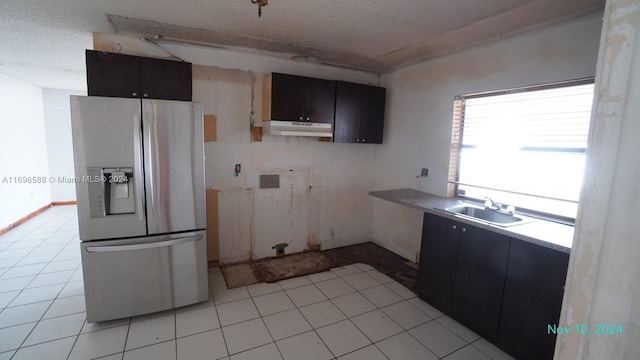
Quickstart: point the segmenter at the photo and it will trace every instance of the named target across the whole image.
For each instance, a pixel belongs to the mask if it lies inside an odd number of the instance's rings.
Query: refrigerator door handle
[[[157,145],[153,135],[155,131],[155,120],[153,116],[145,116],[146,126],[144,128],[146,135],[146,143],[147,145],[145,155],[145,162],[148,167],[146,174],[148,181],[147,183],[149,187],[147,190],[147,194],[149,198],[151,214],[151,216],[155,218],[156,214],[155,194],[156,190],[155,178],[154,173],[156,157],[154,154],[157,150]],[[146,112],[145,115],[153,115],[152,113]],[[151,130],[152,126],[154,130]]]
[[[193,236],[172,240],[140,244],[124,245],[98,246],[87,246],[86,251],[90,253],[103,253],[110,252],[127,251],[148,249],[161,247],[170,246],[181,244],[189,242],[193,242],[201,239],[202,235]]]
[[[141,123],[141,117],[139,113],[133,116],[133,136],[134,144],[135,170],[135,177],[134,181],[136,194],[136,211],[138,215],[138,219],[141,221],[145,221],[144,216],[144,187],[143,170],[142,151],[141,130],[142,132]]]

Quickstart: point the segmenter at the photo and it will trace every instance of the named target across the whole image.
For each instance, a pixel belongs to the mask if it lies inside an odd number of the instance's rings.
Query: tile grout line
[[[57,298],[57,297],[64,287],[64,285],[53,300],[44,300],[47,301],[51,301],[51,302],[47,308],[43,313],[40,318],[36,323],[35,325],[23,340],[15,351],[15,352],[12,356],[12,358],[22,349],[24,344],[29,337],[30,337],[33,332],[43,319],[46,314],[49,310]],[[76,338],[74,342],[74,345],[79,335],[77,334],[66,337],[56,339],[52,339],[41,343],[39,343],[24,347],[25,348],[38,345],[45,343],[75,336]],[[34,281],[36,277],[41,273],[39,272],[20,292],[12,301],[20,295],[26,288],[30,283]],[[66,245],[72,240],[69,240],[65,246],[66,248]],[[7,307],[3,308],[2,312],[5,312],[3,311]],[[45,264],[45,266],[41,271],[47,266]],[[25,257],[28,256],[29,252]],[[27,304],[22,304],[25,305],[29,305]],[[71,315],[73,314],[69,314],[67,315]],[[70,350],[71,353],[71,350],[73,347]]]
[[[333,299],[329,299],[332,304],[340,311],[345,315],[346,319],[350,321],[356,329],[357,329],[372,343],[358,349],[356,349],[346,354],[340,355],[343,356],[358,351],[372,345],[378,349],[383,355],[384,356],[388,359],[388,358],[385,353],[376,346],[377,341],[376,343],[353,322],[352,317],[347,316],[336,304],[331,301]],[[372,303],[375,307],[373,310],[360,314],[353,316],[355,317],[374,312],[375,311],[379,311],[386,315],[382,310],[383,309]],[[371,301],[359,292],[361,291],[354,288],[349,284],[355,291],[355,293],[357,293],[364,297],[367,301]],[[396,334],[380,340],[378,342],[382,341],[394,336],[399,335],[397,334]],[[397,325],[404,331],[405,331],[398,323]],[[351,294],[350,292],[349,294],[341,295],[344,296]],[[343,281],[345,280],[341,277],[338,278],[343,279]],[[333,325],[331,324],[329,325],[325,325],[328,326]],[[390,318],[394,323],[393,319]],[[334,323],[335,324],[338,322]]]
[[[216,314],[217,320],[218,318],[218,323],[220,326],[220,331],[223,341],[225,345],[226,352],[228,357],[230,357],[229,350],[227,343],[226,338],[224,334],[223,328],[219,313],[218,312],[218,308],[213,295],[211,291],[213,290],[208,288],[209,297],[210,296],[214,303]],[[176,349],[177,347],[177,342],[176,344]],[[178,360],[177,357],[176,360]],[[209,275],[208,273],[207,276]]]

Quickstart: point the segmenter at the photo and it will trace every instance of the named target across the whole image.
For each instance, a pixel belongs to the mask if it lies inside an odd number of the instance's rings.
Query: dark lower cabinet
[[[460,240],[459,226],[456,222],[427,213],[424,213],[424,219],[417,286],[419,297],[444,312],[449,312],[451,307],[457,264],[457,257]]]
[[[425,213],[418,279],[418,291],[420,297],[442,311],[454,317],[472,330],[491,341],[496,339],[502,300],[502,296],[511,238],[427,213]]]
[[[490,341],[495,342],[497,336],[502,302],[502,297],[509,252],[510,238],[493,232],[465,225],[460,225],[461,236],[457,260],[457,269],[451,310],[457,319],[478,334]]]
[[[500,347],[518,359],[553,359],[556,336],[548,333],[548,324],[558,324],[559,319],[569,258],[568,254],[530,244],[514,239],[506,279],[501,317],[497,343]]]
[[[568,254],[492,232],[425,212],[424,218],[417,288],[419,297],[475,332],[494,343],[517,359],[553,359],[555,336],[548,333],[548,324],[558,324],[569,258]]]
[[[132,98],[143,98],[188,101],[192,101],[192,63],[190,63],[96,51],[86,50],[87,86],[89,96],[98,96]]]

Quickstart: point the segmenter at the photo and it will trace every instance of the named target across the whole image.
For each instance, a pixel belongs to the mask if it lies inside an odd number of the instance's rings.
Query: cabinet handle
[[[133,91],[132,96],[137,96],[137,94],[138,93],[134,92]]]
[[[361,139],[362,143],[363,142],[367,141],[365,139]]]
[[[462,228],[462,232],[466,232],[466,228]]]
[[[300,115],[299,120],[302,121],[303,119],[302,115],[301,117]]]
[[[452,229],[454,230],[458,228],[457,227],[456,225],[452,225]]]
[[[306,120],[309,121],[310,121],[310,117],[307,117]]]
[[[144,97],[148,97],[148,94],[146,93],[143,94]]]
[[[360,139],[356,139],[356,142],[360,142]]]

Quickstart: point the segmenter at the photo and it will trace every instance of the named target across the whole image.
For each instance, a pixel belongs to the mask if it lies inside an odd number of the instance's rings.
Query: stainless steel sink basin
[[[521,216],[500,212],[496,210],[489,209],[463,204],[462,204],[440,209],[455,214],[496,225],[505,227],[509,226],[518,225],[527,222],[532,221],[533,219],[521,217]]]

